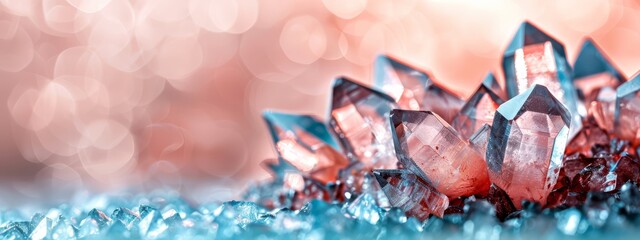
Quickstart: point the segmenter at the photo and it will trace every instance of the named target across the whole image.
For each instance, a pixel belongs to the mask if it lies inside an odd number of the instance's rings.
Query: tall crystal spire
[[[582,123],[580,112],[586,113],[586,109],[579,101],[572,79],[572,70],[566,59],[566,55],[564,46],[529,22],[524,22],[520,26],[516,34],[508,47],[504,53],[502,64],[508,96],[511,98],[524,92],[533,85],[538,84],[546,86],[552,94],[564,104],[569,111],[571,119],[571,128],[569,134],[571,138],[580,130]]]
[[[487,192],[490,184],[486,169],[486,164],[482,156],[457,134],[457,132],[435,113],[428,111],[421,111],[399,110],[392,110],[391,116],[392,132],[394,136],[394,143],[398,158],[405,167],[429,182],[440,192],[452,198]]]
[[[491,181],[509,194],[515,205],[519,207],[522,200],[532,200],[544,204],[558,177],[558,173],[562,165],[562,159],[567,142],[570,123],[569,112],[553,95],[546,87],[537,84],[501,105],[496,112],[490,135],[486,156]]]
[[[393,98],[402,109],[415,110],[426,110],[435,112],[448,122],[450,123],[455,115],[465,102],[457,96],[445,88],[435,83],[429,74],[388,56],[382,55],[377,57],[374,66],[374,86],[384,92]]]
[[[311,116],[282,113],[270,111],[267,111],[262,115],[268,126],[278,153],[279,157],[291,164],[301,171],[311,174],[317,179],[323,182],[335,181],[339,169],[347,165],[348,161],[339,151],[341,149],[338,144],[334,139],[326,125],[315,118]]]
[[[618,137],[630,141],[636,145],[640,144],[640,74],[637,73],[631,80],[619,86],[616,92],[616,99],[614,123],[615,131]]]
[[[490,73],[480,85],[472,96],[468,100],[454,119],[451,125],[457,130],[464,139],[468,139],[472,135],[485,124],[491,124],[496,110],[500,104],[504,102],[500,96],[502,95],[502,91],[494,76]]]
[[[333,87],[332,99],[330,111],[330,125],[336,133],[343,147],[348,154],[348,157],[354,161],[362,161],[367,167],[382,168],[395,168],[397,162],[394,151],[389,127],[389,111],[399,107],[392,98],[384,94],[361,85],[343,77],[335,80]]]

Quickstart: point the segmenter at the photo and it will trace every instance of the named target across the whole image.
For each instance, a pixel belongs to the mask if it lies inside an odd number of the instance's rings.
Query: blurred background
[[[533,0],[529,1],[471,0],[327,0],[309,1],[287,0],[269,1],[261,0],[0,0],[0,103],[0,195],[0,204],[69,198],[69,193],[87,189],[96,192],[131,190],[150,191],[157,188],[169,188],[182,193],[222,200],[236,198],[247,185],[268,178],[268,174],[257,165],[261,160],[276,157],[260,112],[266,109],[313,114],[325,118],[331,80],[338,75],[350,76],[364,83],[371,83],[371,65],[376,54],[387,53],[432,73],[438,81],[463,97],[470,95],[488,71],[498,71],[502,53],[521,22],[528,19],[564,43],[572,63],[585,36],[591,36],[627,76],[632,75],[640,65],[640,2],[627,0]]]

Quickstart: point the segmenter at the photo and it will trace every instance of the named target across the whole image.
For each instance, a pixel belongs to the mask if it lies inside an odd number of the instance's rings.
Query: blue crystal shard
[[[509,46],[504,53],[502,63],[508,97],[512,98],[524,92],[533,85],[538,84],[542,85],[548,88],[551,93],[564,104],[569,111],[571,119],[571,128],[569,132],[570,139],[580,131],[582,125],[582,121],[580,113],[586,113],[586,109],[579,100],[577,93],[572,80],[572,69],[566,59],[566,55],[564,46],[529,22],[524,22],[520,26]]]
[[[136,223],[140,220],[140,218],[137,213],[134,212],[126,208],[118,208],[112,213],[111,218],[115,221],[119,221],[123,223],[127,228],[131,228],[132,225]]]
[[[372,195],[366,193],[359,196],[353,201],[343,206],[343,211],[353,218],[361,220],[368,222],[372,224],[377,224],[383,216],[383,210],[377,205],[376,201]]]
[[[14,225],[15,226],[10,226],[1,230],[0,231],[0,238],[5,239],[17,240],[28,239],[27,235],[23,229],[19,227]]]
[[[526,91],[501,105],[496,112],[493,122],[486,154],[486,158],[491,181],[506,192],[519,209],[522,200],[531,200],[545,204],[546,198],[557,181],[559,169],[562,165],[562,159],[567,142],[570,123],[570,116],[568,111],[553,95],[545,86],[535,85]]]
[[[152,207],[148,206],[140,206],[140,214],[141,218],[138,224],[139,235],[150,239],[154,239],[159,237],[168,229],[168,225],[165,222],[158,210]]]
[[[377,57],[374,66],[374,84],[376,88],[381,90],[393,98],[402,109],[413,110],[425,110],[432,111],[436,113],[450,124],[455,114],[463,105],[464,101],[454,94],[435,83],[430,75],[416,68],[388,56],[381,55]]]
[[[62,216],[61,215],[58,219],[56,224],[52,227],[51,232],[51,238],[54,239],[75,239],[76,235],[76,230],[73,226],[72,222],[69,221],[69,220]]]
[[[614,119],[614,130],[617,136],[618,137],[631,142],[635,145],[640,144],[640,123],[639,119],[640,113],[640,74],[637,74],[630,80],[619,86],[616,92],[616,99]]]
[[[469,138],[485,124],[491,124],[496,110],[504,101],[501,97],[502,91],[493,74],[489,74],[483,81],[472,96],[468,100],[456,115],[451,125],[465,139]]]
[[[579,91],[581,91],[581,96],[587,98],[593,94],[595,90],[605,87],[615,88],[626,81],[626,79],[621,72],[609,60],[609,59],[593,41],[591,38],[585,40],[581,48],[581,50],[574,64],[573,73],[574,82]]]
[[[389,127],[389,112],[398,107],[394,100],[385,94],[371,89],[343,77],[335,80],[333,87],[330,115],[330,124],[340,140],[340,142],[352,161],[362,161],[367,167],[386,168],[394,168],[397,162],[394,151]]]
[[[299,132],[303,132],[332,147],[337,150],[342,150],[331,134],[326,125],[312,116],[308,115],[302,115],[283,113],[271,111],[267,111],[263,113],[263,117],[267,124],[274,143],[278,142],[288,135],[294,135]],[[300,138],[300,136],[296,136],[295,137]]]

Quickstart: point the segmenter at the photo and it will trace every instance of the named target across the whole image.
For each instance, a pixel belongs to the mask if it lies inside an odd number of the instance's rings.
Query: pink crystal
[[[334,83],[330,115],[331,119],[330,124],[338,136],[343,147],[348,153],[348,157],[354,161],[360,161],[370,168],[395,168],[396,164],[396,160],[392,143],[388,120],[389,111],[398,107],[390,97],[384,94],[368,88],[345,78],[338,78]]]
[[[500,97],[501,91],[493,75],[489,74],[481,84],[476,91],[468,100],[454,119],[451,125],[464,139],[468,139],[473,134],[477,131],[485,124],[492,124],[496,109],[505,101]]]
[[[397,156],[406,168],[430,182],[440,192],[452,198],[487,192],[490,185],[485,162],[482,156],[470,146],[458,135],[456,131],[435,113],[428,111],[412,111],[395,109],[391,112],[392,129]]]
[[[616,101],[614,126],[617,137],[630,141],[631,141],[634,146],[640,144],[640,75],[636,74],[630,81],[626,82],[619,87],[616,92],[617,97]]]
[[[422,221],[426,220],[431,213],[439,217],[443,217],[445,211],[449,205],[449,201],[446,195],[440,193],[427,182],[423,180],[418,176],[406,170],[374,170],[374,175],[388,198],[391,206],[399,208],[404,211],[408,215],[416,218]]]

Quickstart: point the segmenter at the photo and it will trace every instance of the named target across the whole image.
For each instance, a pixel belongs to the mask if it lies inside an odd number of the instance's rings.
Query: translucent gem
[[[231,202],[226,202],[217,209],[216,209],[214,213],[216,217],[216,222],[227,221],[233,224],[241,226],[246,226],[246,225],[259,220],[260,215],[265,211],[254,203],[250,202],[236,201],[229,201]]]
[[[395,157],[388,120],[390,110],[398,108],[393,99],[384,94],[368,88],[345,78],[337,78],[334,83],[330,115],[331,119],[330,124],[338,136],[343,147],[348,153],[351,160],[364,162],[368,168],[391,168],[395,167],[397,161]]]
[[[587,156],[591,156],[591,147],[597,144],[606,144],[610,141],[608,135],[605,130],[602,129],[594,123],[586,123],[573,139],[568,143],[566,150],[567,153],[579,153],[583,154]]]
[[[481,128],[476,131],[469,139],[469,143],[473,149],[477,151],[483,158],[486,157],[486,152],[490,135],[491,129],[491,125],[487,124],[484,124]]]
[[[348,214],[354,218],[362,220],[368,222],[372,224],[377,224],[380,220],[383,215],[383,211],[377,204],[375,200],[372,195],[367,193],[359,196],[353,201],[344,205],[343,210]]]
[[[150,239],[154,239],[160,236],[168,229],[168,225],[164,221],[164,220],[158,210],[152,207],[148,206],[140,206],[140,213],[141,219],[138,224],[140,236],[142,236]]]
[[[586,39],[576,60],[573,71],[574,83],[582,98],[587,106],[597,97],[597,90],[605,87],[614,89],[618,86],[626,81],[625,77],[621,73],[608,59],[608,58],[594,42],[592,39]]]
[[[413,110],[429,110],[435,112],[448,122],[452,121],[454,116],[464,104],[463,100],[443,87],[436,84],[431,76],[426,73],[390,57],[382,55],[378,56],[374,64],[374,78],[375,86],[393,98],[402,109]]]
[[[340,148],[337,142],[333,138],[326,125],[321,122],[314,117],[306,115],[299,115],[267,111],[262,115],[267,123],[273,139],[277,151],[280,157],[301,171],[309,174],[324,182],[335,181],[338,170],[347,164],[347,159],[339,152]]]
[[[132,225],[137,222],[140,218],[137,213],[134,212],[126,208],[118,208],[112,213],[111,217],[113,220],[122,222],[127,228],[127,229],[131,228]]]
[[[30,239],[38,239],[36,240],[44,239],[50,235],[49,231],[50,231],[52,225],[52,221],[49,218],[41,216],[42,217],[35,217],[32,221],[33,226],[34,226],[30,234]]]
[[[582,121],[580,111],[586,114],[586,110],[579,100],[572,79],[571,72],[571,68],[566,59],[566,53],[563,45],[530,23],[525,21],[520,26],[517,32],[504,54],[502,65],[504,73],[507,92],[510,98],[523,93],[529,88],[534,85],[539,84],[547,87],[552,94],[565,105],[568,110],[571,121],[570,137],[574,136],[580,129]]]
[[[487,192],[490,184],[486,169],[486,163],[477,151],[458,135],[456,131],[437,115],[429,111],[412,111],[396,109],[392,111],[391,118],[394,141],[398,158],[406,168],[430,182],[438,191],[452,198]]]
[[[544,86],[535,85],[526,91],[501,105],[496,112],[487,149],[487,163],[491,180],[495,184],[507,192],[518,209],[520,206],[520,202],[525,199],[543,203],[557,181],[559,171],[562,165],[562,158],[567,142],[570,123],[569,112]]]
[[[461,109],[456,115],[452,123],[452,127],[457,130],[464,139],[470,138],[472,134],[479,130],[484,124],[492,124],[496,108],[505,101],[500,96],[501,91],[493,74],[489,74],[481,84],[476,91],[467,101]]]
[[[28,238],[25,232],[20,228],[16,226],[11,226],[4,229],[0,230],[0,237],[3,239],[13,239],[17,240],[28,239]]]
[[[74,228],[72,223],[68,220],[62,216],[61,215],[58,219],[56,224],[52,227],[51,231],[51,235],[52,239],[58,240],[58,239],[62,240],[63,239],[75,239],[76,235],[76,231]]]
[[[407,170],[374,170],[374,175],[388,198],[391,205],[405,211],[408,216],[414,217],[422,221],[428,218],[430,214],[442,217],[449,204],[447,196],[439,192],[427,182],[422,179],[417,175]]]
[[[617,97],[616,101],[615,112],[614,126],[617,137],[630,141],[634,144],[640,144],[640,75],[637,74],[629,81],[619,86],[616,92]]]
[[[588,110],[588,115],[593,118],[599,127],[605,130],[610,133],[613,133],[614,125],[614,115],[616,103],[616,91],[612,88],[608,87],[604,87],[596,90],[596,99],[590,102]]]

